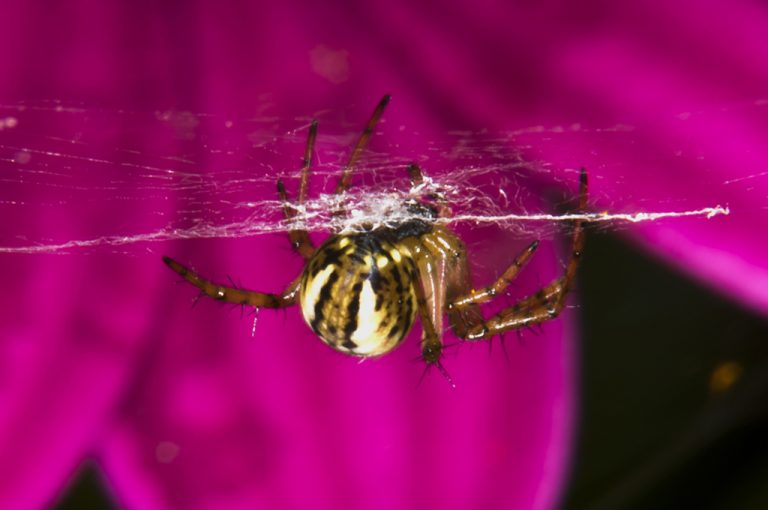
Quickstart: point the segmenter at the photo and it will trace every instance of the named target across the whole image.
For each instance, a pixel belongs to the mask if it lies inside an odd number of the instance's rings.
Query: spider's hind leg
[[[163,256],[163,262],[171,269],[200,290],[204,294],[219,301],[252,306],[258,308],[284,308],[294,304],[298,293],[300,279],[297,279],[289,285],[283,293],[279,294],[262,293],[230,286],[219,285],[204,278],[194,271],[186,267],[169,257]]]
[[[579,265],[585,240],[583,220],[579,219],[574,222],[571,247],[571,255],[565,270],[565,274],[534,294],[525,298],[487,320],[483,320],[479,315],[478,303],[489,301],[495,295],[504,276],[492,286],[453,301],[449,306],[449,314],[453,317],[452,321],[456,334],[468,340],[481,340],[511,330],[540,324],[559,315],[565,305],[567,296],[573,284]],[[588,189],[586,170],[582,169],[580,176],[579,211],[584,211],[587,205]],[[514,268],[519,262],[525,263],[529,259],[536,247],[535,243],[515,259],[515,263],[505,273],[517,274]]]

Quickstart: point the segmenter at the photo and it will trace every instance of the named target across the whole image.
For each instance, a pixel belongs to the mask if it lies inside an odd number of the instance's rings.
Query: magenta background
[[[261,314],[254,341],[248,321],[206,302],[190,311],[191,289],[174,285],[158,254],[171,254],[210,274],[237,274],[248,286],[278,290],[300,269],[300,260],[287,254],[283,237],[270,236],[242,241],[188,241],[135,249],[134,254],[0,255],[6,290],[0,299],[0,508],[38,508],[55,499],[84,457],[96,458],[119,504],[129,508],[553,508],[567,473],[574,416],[574,313],[569,311],[523,345],[510,341],[510,363],[482,348],[463,349],[445,362],[460,385],[455,392],[434,375],[414,390],[422,367],[409,361],[418,354],[413,340],[390,357],[361,364],[326,349],[303,325],[296,310]],[[0,33],[1,101],[60,99],[132,111],[182,110],[245,118],[269,104],[271,113],[287,119],[326,109],[350,110],[349,117],[362,121],[384,91],[395,95],[386,122],[437,138],[451,129],[503,131],[542,125],[633,126],[632,136],[601,136],[587,129],[564,137],[520,136],[532,156],[567,170],[586,164],[593,176],[594,207],[615,209],[731,206],[729,218],[677,220],[639,227],[630,232],[647,248],[759,311],[768,310],[768,277],[765,244],[768,178],[762,175],[724,186],[724,181],[766,172],[766,100],[768,77],[768,9],[755,2],[642,2],[629,6],[607,2],[451,3],[282,4],[197,2],[185,4],[78,2],[51,7],[45,2],[6,2],[0,11],[5,27]],[[98,214],[74,205],[65,214],[16,214],[7,207],[0,233],[26,226],[30,238],[85,238],[93,232],[128,227],[141,232],[143,213],[117,203]],[[206,138],[228,137],[225,130],[198,131],[187,143],[160,130],[136,132],[127,118],[123,131],[71,125],[103,136],[104,147],[127,144],[170,155]],[[348,52],[349,76],[337,84],[312,71],[309,54],[318,44]],[[550,250],[533,263],[529,280],[548,280],[559,270]],[[173,214],[179,197],[143,201],[143,206]],[[502,237],[489,265],[501,267],[514,246]],[[411,149],[407,132],[387,132],[389,143]],[[39,199],[51,190],[25,188],[14,200]],[[470,243],[484,240],[463,231]]]

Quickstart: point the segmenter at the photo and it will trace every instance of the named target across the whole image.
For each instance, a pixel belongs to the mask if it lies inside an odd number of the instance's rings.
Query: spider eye
[[[320,247],[308,264],[303,276],[300,289],[300,298],[302,313],[306,322],[323,341],[335,349],[350,354],[361,356],[375,356],[387,353],[396,347],[409,332],[415,318],[416,300],[412,286],[412,273],[407,270],[406,257],[392,244],[375,238],[371,233],[351,236],[334,236]]]

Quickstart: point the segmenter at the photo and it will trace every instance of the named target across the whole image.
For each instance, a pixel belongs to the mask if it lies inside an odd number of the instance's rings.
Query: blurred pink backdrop
[[[760,312],[768,311],[767,202],[768,8],[756,2],[543,2],[340,3],[196,2],[182,3],[77,1],[58,4],[18,1],[0,6],[5,27],[0,33],[0,99],[7,119],[19,102],[61,101],[112,112],[192,111],[225,120],[263,116],[292,120],[330,109],[361,125],[383,92],[394,94],[380,144],[415,151],[410,132],[438,141],[451,130],[527,131],[516,138],[531,157],[568,172],[585,165],[591,170],[594,208],[622,211],[730,206],[732,215],[709,220],[696,218],[641,225],[628,232],[645,248]],[[391,356],[361,364],[328,349],[304,326],[297,310],[260,313],[254,340],[248,320],[206,301],[190,310],[194,290],[177,282],[158,257],[167,253],[211,276],[236,275],[247,287],[279,291],[302,267],[281,235],[239,240],[196,240],[58,255],[0,254],[3,282],[0,321],[0,508],[38,509],[55,500],[85,458],[94,458],[119,506],[138,509],[283,508],[554,508],[566,484],[576,410],[576,312],[569,310],[524,343],[508,342],[509,362],[483,348],[463,349],[445,361],[459,387],[454,391],[434,373],[415,389],[421,371],[415,337]],[[1,246],[25,245],[18,232],[35,241],[91,238],[94,233],[152,230],[149,211],[173,217],[188,198],[135,190],[141,202],[113,202],[107,183],[117,179],[131,186],[131,174],[110,149],[125,146],[150,154],[189,156],[198,146],[235,144],[225,127],[210,123],[138,125],[131,114],[108,114],[106,123],[42,112],[31,132],[21,125],[0,130],[2,198]],[[95,213],[86,200],[51,211],[19,207],[15,202],[43,203],[60,193],[55,187],[23,185],[17,167],[42,161],[74,188],[85,174],[86,195],[107,206]],[[42,146],[56,152],[57,142],[28,135],[62,130],[89,138],[89,147],[67,144],[66,154],[112,159],[96,177],[83,172],[84,159],[32,156],[19,162],[19,149]],[[501,270],[520,244],[502,237],[490,240],[463,228],[468,243],[496,243],[487,277]],[[547,281],[561,270],[551,250],[532,263],[526,282]],[[214,171],[218,160],[200,150],[196,172]],[[301,154],[287,154],[276,164],[295,169]],[[632,135],[604,133],[623,125]]]

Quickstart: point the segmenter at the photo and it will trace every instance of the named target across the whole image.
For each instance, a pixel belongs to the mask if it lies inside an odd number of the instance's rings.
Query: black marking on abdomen
[[[411,300],[407,300],[405,303],[405,312],[404,316],[405,320],[410,320],[413,311],[412,306]]]
[[[327,249],[325,251],[325,257],[321,264],[318,264],[318,269],[326,267],[330,265],[337,266],[341,265],[340,262],[340,257],[343,253],[339,250]]]
[[[387,337],[395,339],[399,338],[399,323],[395,322],[390,330]]]
[[[323,315],[324,315],[323,311],[325,304],[331,299],[331,289],[339,277],[338,273],[335,271],[330,273],[329,277],[321,289],[314,307],[314,317],[311,322],[311,326],[315,332],[318,330],[319,325],[324,319]]]
[[[404,289],[402,282],[402,278],[401,277],[399,268],[396,265],[391,272],[396,286],[396,290],[398,294],[402,293]]]
[[[351,337],[358,325],[358,316],[360,301],[360,293],[358,288],[350,300],[347,310],[347,321],[344,328],[345,337],[347,341],[351,341]]]
[[[365,260],[364,256],[359,254],[359,251],[356,251],[356,252],[348,256],[350,260],[354,261],[358,264],[363,265],[365,264]]]

